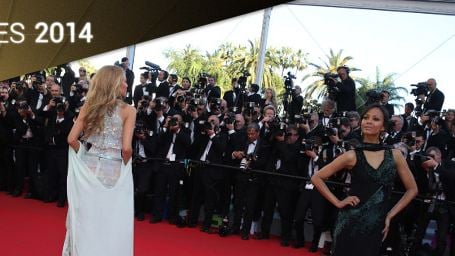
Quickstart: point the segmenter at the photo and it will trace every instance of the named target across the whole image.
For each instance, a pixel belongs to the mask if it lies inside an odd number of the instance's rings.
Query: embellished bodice
[[[123,123],[120,114],[120,107],[117,105],[111,114],[106,114],[103,121],[104,123],[104,129],[101,133],[90,136],[86,142],[91,144],[91,146],[87,153],[84,155],[83,159],[89,169],[106,188],[111,188],[115,186],[120,176],[121,166],[122,162],[121,158],[122,140],[122,129]]]
[[[104,129],[101,133],[90,136],[86,141],[91,144],[90,153],[93,154],[110,157],[118,159],[121,157],[122,139],[122,120],[120,116],[120,107],[116,106],[113,111],[113,113],[105,115],[103,122],[104,122]]]

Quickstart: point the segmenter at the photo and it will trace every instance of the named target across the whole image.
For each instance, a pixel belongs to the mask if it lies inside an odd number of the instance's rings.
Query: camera
[[[238,79],[238,83],[241,88],[244,89],[245,89],[247,81],[247,78],[252,75],[247,71],[245,70],[241,72],[242,74]]]
[[[213,121],[206,121],[205,123],[204,121],[203,128],[204,131],[209,130],[213,130],[215,129],[215,125]]]
[[[52,99],[55,103],[57,105],[65,102],[65,99],[64,98],[59,96],[60,97],[53,97]]]
[[[245,170],[249,168],[249,164],[257,158],[254,154],[255,153],[250,153],[252,154],[248,154],[243,158],[242,159],[240,163],[240,169],[241,169]]]
[[[179,124],[179,122],[178,118],[174,117],[172,117],[169,121],[168,123],[169,127],[175,126]]]
[[[301,153],[305,153],[305,151],[318,150],[319,148],[319,146],[316,140],[317,139],[302,139],[300,146],[300,148],[299,152]]]
[[[134,132],[138,134],[142,134],[146,132],[145,126],[143,122],[139,121],[137,121],[135,127]]]
[[[420,82],[416,84],[412,84],[409,86],[415,87],[417,88],[413,88],[410,93],[415,96],[417,97],[419,95],[423,95],[427,96],[428,92],[429,92],[429,88],[427,83],[425,82]]]
[[[28,104],[26,103],[28,102],[21,102],[18,107],[18,109],[24,110],[28,110],[30,108]]]
[[[376,90],[373,89],[366,92],[367,102],[366,101],[365,105],[370,105],[375,103],[379,103],[383,98],[384,97],[382,93]]]
[[[56,111],[59,112],[65,112],[66,107],[64,103],[57,103],[56,106]]]
[[[415,132],[408,132],[403,135],[401,139],[401,142],[405,143],[408,147],[412,147],[416,145],[415,136]]]
[[[235,115],[233,113],[229,113],[225,116],[224,120],[223,120],[225,125],[228,124],[234,124],[235,122]]]
[[[153,101],[155,102],[154,110],[157,111],[162,111],[165,107],[165,102],[159,98],[157,98]]]
[[[217,98],[215,98],[211,100],[209,105],[210,107],[211,112],[216,111],[220,110],[221,103],[221,99]]]
[[[149,61],[145,61],[145,65],[147,66],[141,67],[140,68],[140,69],[148,71],[150,75],[151,79],[151,81],[156,81],[156,80],[158,76],[159,71],[161,70],[160,66]]]
[[[269,128],[271,132],[272,136],[284,136],[286,133],[287,125],[285,122],[281,122],[279,118],[274,118],[269,124]]]

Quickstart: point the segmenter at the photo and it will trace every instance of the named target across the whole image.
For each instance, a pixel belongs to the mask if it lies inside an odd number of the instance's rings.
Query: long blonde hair
[[[83,138],[86,138],[94,134],[98,134],[104,130],[104,118],[106,114],[111,115],[118,103],[123,101],[119,100],[121,96],[122,84],[125,78],[124,72],[120,67],[108,65],[110,66],[105,66],[98,70],[91,81],[84,105],[85,111],[84,121],[85,125],[84,134]]]

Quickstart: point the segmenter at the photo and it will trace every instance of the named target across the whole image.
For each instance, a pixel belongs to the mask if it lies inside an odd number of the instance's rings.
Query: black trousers
[[[50,146],[46,148],[46,160],[48,185],[47,192],[47,198],[52,200],[56,198],[59,202],[64,203],[67,198],[67,186],[68,164],[68,147],[60,148],[54,146]]]
[[[150,190],[153,183],[154,173],[153,164],[150,160],[145,162],[135,162],[133,166],[134,181],[135,195],[136,214],[142,214],[145,212],[146,204],[146,194]]]
[[[238,173],[236,181],[235,197],[234,208],[234,218],[233,227],[236,228],[240,227],[241,221],[243,216],[242,234],[246,234],[249,233],[255,213],[257,206],[259,193],[261,189],[262,183],[261,177],[255,176],[252,174],[242,173]]]
[[[36,147],[36,144],[31,142],[24,142],[19,144],[17,148],[15,149],[16,167],[14,178],[14,190],[21,193],[24,188],[24,181],[25,177],[29,177],[29,193],[36,194],[34,182],[38,174],[38,151],[34,148],[28,148],[31,147]]]
[[[303,188],[300,194],[297,204],[294,217],[295,219],[295,224],[296,238],[297,242],[305,242],[304,231],[304,224],[306,215],[308,210],[311,209],[311,213],[313,225],[313,233],[312,244],[317,244],[318,243],[327,218],[328,203],[316,189],[308,190]]]
[[[198,220],[201,206],[204,202],[204,216],[203,227],[207,228],[210,227],[212,218],[215,211],[218,208],[220,215],[225,216],[229,213],[226,208],[226,188],[227,180],[222,176],[218,177],[214,177],[209,173],[219,171],[208,166],[197,169],[196,174],[195,172],[191,205],[190,209],[191,215],[189,222],[192,224],[196,224]]]
[[[13,192],[14,189],[13,184],[14,175],[13,156],[13,152],[12,148],[8,145],[0,145],[0,190],[8,191],[9,192]]]
[[[295,207],[298,194],[298,190],[291,187],[285,187],[278,185],[270,185],[265,187],[265,193],[264,208],[263,217],[261,225],[261,232],[266,235],[270,234],[270,230],[273,220],[273,216],[275,209],[276,204],[278,204],[278,211],[280,215],[281,233],[281,239],[285,241],[290,241],[292,236],[292,228],[293,224]]]
[[[165,203],[166,194],[169,198],[167,203],[168,209],[168,219],[172,222],[176,220],[178,216],[178,204],[180,195],[179,194],[179,183],[183,178],[183,167],[179,164],[164,163],[160,165],[159,171],[158,169],[155,174],[154,191],[154,196],[152,214],[155,219],[162,219],[163,215],[163,207]]]

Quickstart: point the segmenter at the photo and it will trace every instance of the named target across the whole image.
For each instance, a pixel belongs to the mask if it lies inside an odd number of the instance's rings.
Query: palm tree
[[[404,102],[405,98],[401,95],[409,93],[405,87],[400,87],[395,85],[394,82],[395,73],[387,74],[386,76],[382,77],[380,70],[377,66],[376,68],[375,81],[372,81],[367,78],[360,78],[356,80],[361,86],[357,89],[356,100],[356,105],[359,107],[363,105],[367,102],[367,97],[366,95],[368,91],[373,90],[380,92],[384,90],[388,91],[390,95],[389,102],[395,107],[401,108],[403,106],[399,102]]]
[[[189,77],[192,81],[196,81],[201,73],[205,67],[205,61],[204,57],[200,52],[200,51],[194,48],[190,45],[187,45],[184,49],[180,50],[175,50],[171,49],[164,52],[165,57],[169,59],[169,64],[167,68],[171,71],[176,73],[180,75]]]
[[[327,90],[326,86],[324,83],[324,74],[331,73],[335,73],[338,67],[347,65],[349,61],[350,61],[354,58],[350,56],[342,56],[343,50],[339,50],[335,55],[334,50],[330,49],[329,55],[326,55],[326,61],[321,60],[323,64],[308,63],[312,66],[317,70],[311,73],[302,80],[303,81],[310,77],[318,79],[305,89],[305,97],[314,98],[321,98],[326,94]],[[361,69],[350,67],[350,71],[358,71]]]

